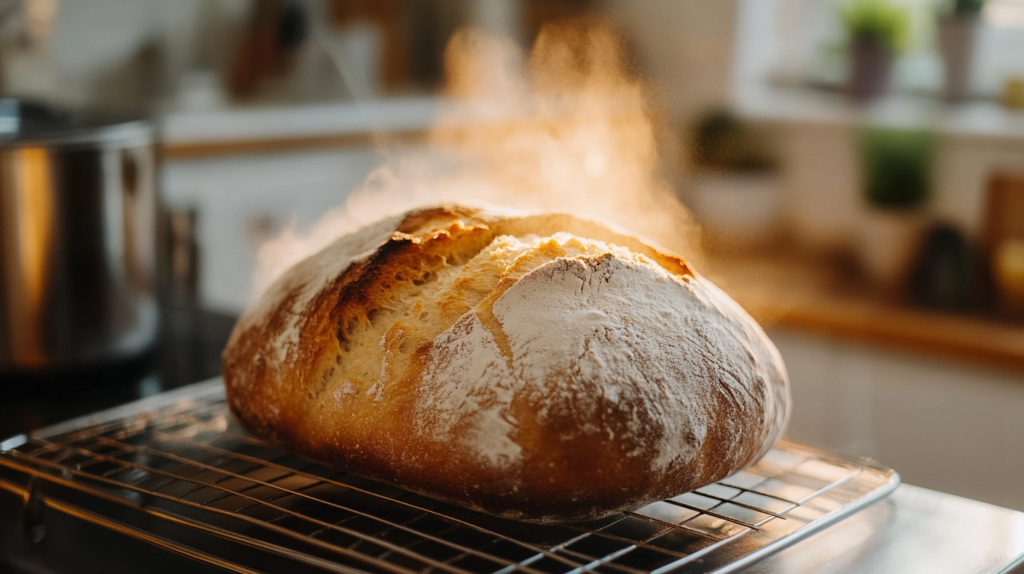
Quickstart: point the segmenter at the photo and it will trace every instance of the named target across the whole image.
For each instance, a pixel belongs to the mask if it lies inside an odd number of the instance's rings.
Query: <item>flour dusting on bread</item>
[[[742,329],[711,305],[702,283],[673,276],[648,258],[618,246],[563,234],[524,243],[505,236],[497,239],[507,251],[513,241],[523,253],[509,268],[515,271],[517,262],[546,248],[559,256],[518,277],[518,281],[495,299],[486,300],[434,340],[419,392],[417,419],[421,432],[431,432],[436,440],[461,440],[491,464],[506,467],[521,462],[522,452],[514,437],[516,426],[511,402],[522,392],[554,397],[547,409],[568,409],[577,426],[562,433],[621,435],[630,456],[648,456],[654,468],[689,461],[705,438],[708,418],[701,400],[712,383],[706,379],[707,355],[742,351],[727,344]],[[758,408],[751,390],[759,374],[756,369],[734,369],[723,378],[748,409]],[[507,358],[477,315],[492,312],[509,346]],[[622,410],[624,426],[594,424],[604,413]],[[713,365],[743,364],[743,357],[714,356]],[[539,417],[541,424],[551,412],[542,410]],[[490,247],[477,257],[490,256]]]

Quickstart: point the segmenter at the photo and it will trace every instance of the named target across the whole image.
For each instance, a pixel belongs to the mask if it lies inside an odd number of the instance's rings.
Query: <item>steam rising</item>
[[[389,215],[423,205],[450,201],[473,204],[489,204],[535,211],[558,211],[611,223],[691,258],[697,245],[690,216],[660,175],[654,128],[644,108],[643,86],[626,72],[617,37],[608,29],[578,22],[544,28],[528,57],[513,43],[474,31],[461,31],[451,38],[446,55],[447,89],[450,105],[428,136],[429,152],[401,154],[372,174],[363,186],[350,195],[344,207],[328,213],[306,232],[288,231],[260,248],[255,279],[257,295],[293,264],[328,245],[338,237]]]

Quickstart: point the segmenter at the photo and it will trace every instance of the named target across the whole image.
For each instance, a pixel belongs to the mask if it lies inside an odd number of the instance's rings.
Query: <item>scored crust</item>
[[[788,383],[782,360],[761,329],[739,306],[680,259],[603,225],[560,214],[513,214],[450,205],[420,209],[382,221],[345,237],[290,269],[236,325],[222,358],[229,405],[242,423],[258,435],[314,459],[443,500],[510,518],[540,522],[589,520],[679,494],[719,480],[758,460],[780,436],[788,414]]]

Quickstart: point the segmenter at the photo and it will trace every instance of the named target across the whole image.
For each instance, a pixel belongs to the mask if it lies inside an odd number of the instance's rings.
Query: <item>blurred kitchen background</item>
[[[787,438],[834,451],[876,458],[897,469],[907,482],[1024,511],[1024,0],[174,0],[1,0],[0,5],[0,86],[4,95],[77,110],[111,110],[153,119],[160,141],[157,177],[160,278],[163,318],[158,357],[125,374],[104,369],[86,393],[45,380],[53,400],[74,403],[56,414],[19,395],[34,375],[6,376],[3,392],[22,417],[4,427],[5,435],[97,407],[113,397],[129,398],[218,374],[218,353],[236,315],[250,302],[258,248],[287,229],[307,227],[339,204],[381,163],[381,144],[411,148],[426,145],[426,135],[440,112],[444,46],[454,31],[468,25],[506,36],[528,49],[545,23],[588,16],[608,23],[622,36],[632,71],[650,85],[663,174],[701,226],[701,249],[688,255],[765,325],[790,369],[795,407]]]

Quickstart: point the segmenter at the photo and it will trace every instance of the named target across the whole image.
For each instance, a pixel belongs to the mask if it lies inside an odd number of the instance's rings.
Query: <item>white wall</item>
[[[625,29],[652,77],[664,103],[677,120],[688,121],[711,106],[719,107],[727,103],[732,87],[732,67],[736,30],[738,0],[603,0],[602,5],[607,14]]]

